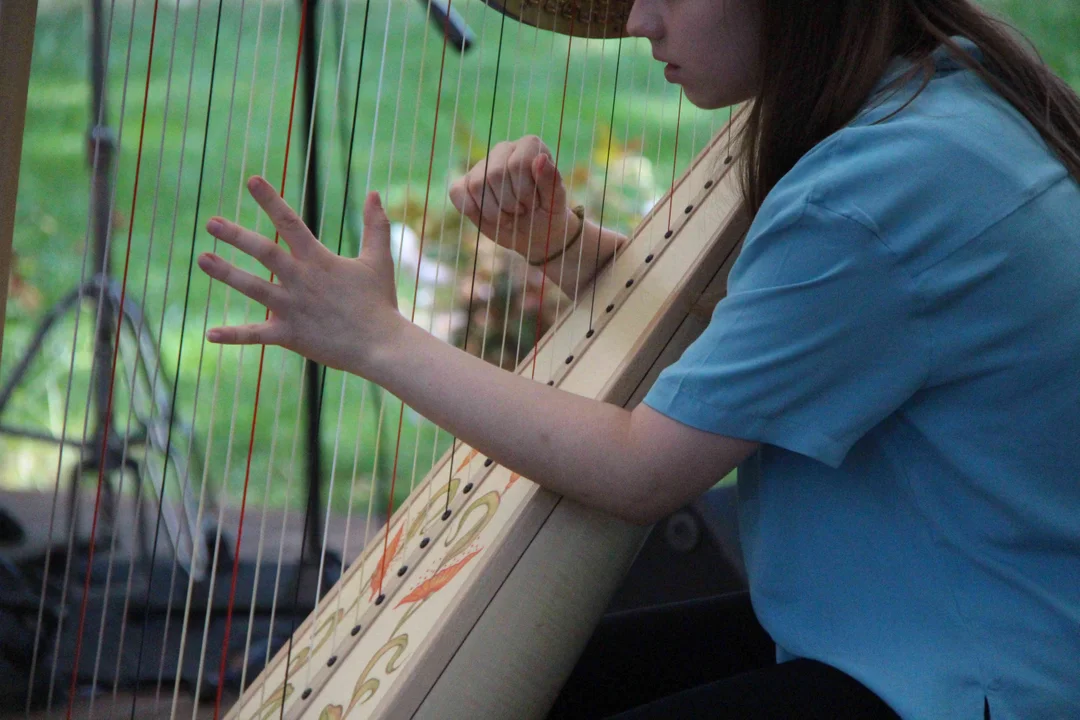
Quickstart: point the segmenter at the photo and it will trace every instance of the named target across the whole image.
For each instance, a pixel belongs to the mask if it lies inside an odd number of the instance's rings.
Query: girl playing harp
[[[213,342],[277,344],[381,384],[413,408],[503,465],[558,493],[636,524],[652,524],[739,467],[740,524],[753,609],[775,646],[778,663],[729,663],[722,678],[688,674],[721,653],[725,638],[696,606],[703,657],[672,657],[671,667],[688,669],[586,704],[562,703],[566,715],[638,717],[1063,717],[1080,707],[1080,443],[1080,273],[1080,98],[1016,41],[1008,29],[967,0],[635,0],[613,0],[600,12],[571,7],[554,20],[534,6],[505,5],[499,9],[532,23],[569,33],[647,37],[668,79],[703,109],[750,104],[736,154],[753,225],[709,326],[632,411],[572,395],[494,368],[431,337],[397,312],[388,223],[376,193],[364,205],[365,241],[358,259],[337,257],[321,245],[266,182],[255,177],[248,186],[290,249],[217,217],[207,227],[214,236],[254,256],[280,279],[273,285],[206,253],[198,260],[203,271],[270,308],[267,323],[210,330]],[[449,189],[453,204],[488,235],[542,265],[578,242],[592,264],[552,278],[566,289],[588,283],[624,240],[572,212],[550,154],[537,137],[501,145]],[[647,646],[620,645],[620,664]],[[648,646],[651,668],[666,649]]]

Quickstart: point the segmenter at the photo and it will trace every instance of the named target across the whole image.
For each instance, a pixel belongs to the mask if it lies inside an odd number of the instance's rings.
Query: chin
[[[699,92],[691,86],[683,86],[683,91],[686,99],[695,106],[702,109],[709,110],[718,109],[726,107],[732,103],[727,102],[713,94]]]

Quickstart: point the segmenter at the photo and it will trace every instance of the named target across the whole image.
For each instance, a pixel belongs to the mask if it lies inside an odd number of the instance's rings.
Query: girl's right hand
[[[537,136],[526,136],[516,141],[497,143],[486,159],[479,162],[465,175],[454,182],[449,189],[450,200],[457,209],[479,227],[480,231],[499,245],[514,250],[533,263],[539,263],[562,248],[567,239],[575,235],[581,222],[567,205],[565,188],[548,149]]]

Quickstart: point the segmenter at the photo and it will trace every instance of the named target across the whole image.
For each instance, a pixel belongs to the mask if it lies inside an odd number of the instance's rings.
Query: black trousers
[[[611,614],[600,623],[548,717],[552,720],[613,717],[622,720],[643,720],[647,718],[774,718],[781,719],[842,718],[849,720],[897,717],[876,695],[845,673],[820,662],[804,660],[776,664],[774,643],[756,620],[747,593],[743,592]]]

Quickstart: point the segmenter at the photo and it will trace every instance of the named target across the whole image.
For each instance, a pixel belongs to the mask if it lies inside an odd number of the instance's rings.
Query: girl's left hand
[[[267,307],[271,316],[263,323],[210,329],[206,335],[211,342],[227,344],[257,344],[280,345],[327,366],[363,375],[374,352],[384,343],[392,342],[406,321],[398,310],[388,221],[377,193],[369,193],[364,206],[364,231],[362,249],[357,259],[340,257],[324,247],[268,182],[258,176],[248,181],[249,192],[267,214],[291,253],[263,236],[221,218],[212,218],[206,226],[210,234],[258,260],[279,279],[277,285],[233,266],[213,253],[202,253],[197,260],[202,271]]]

